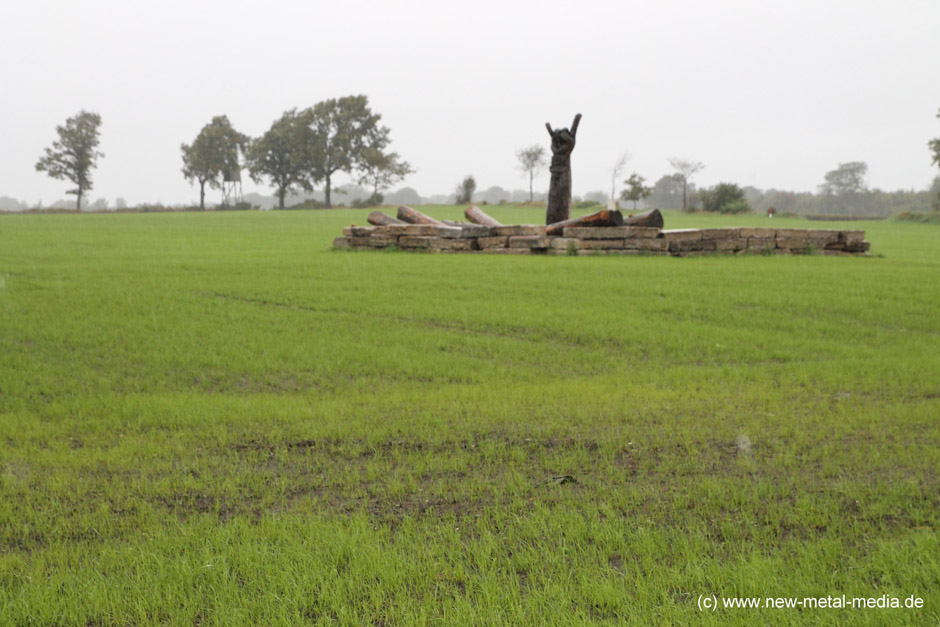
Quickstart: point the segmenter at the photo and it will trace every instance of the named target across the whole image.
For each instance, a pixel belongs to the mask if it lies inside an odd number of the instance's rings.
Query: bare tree
[[[530,195],[529,202],[532,202],[534,198],[533,187],[534,178],[540,174],[547,165],[546,151],[543,146],[536,144],[527,148],[517,151],[516,155],[519,162],[518,168],[528,176],[530,185]]]
[[[683,191],[683,198],[682,211],[688,211],[688,197],[687,190],[689,181],[693,175],[705,167],[702,162],[692,161],[675,157],[667,159],[668,163],[677,171],[677,176],[681,178]]]
[[[616,181],[619,179],[632,157],[627,151],[623,151],[611,168],[611,193],[610,197],[612,201],[616,202]]]

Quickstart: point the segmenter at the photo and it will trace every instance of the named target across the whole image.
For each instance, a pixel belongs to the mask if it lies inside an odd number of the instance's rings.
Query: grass
[[[345,224],[364,224],[367,211],[0,216],[0,616],[12,625],[491,624],[936,624],[940,619],[940,484],[940,379],[940,242],[935,226],[891,222],[851,223],[872,241],[872,258],[794,257],[524,257],[336,252],[328,248]],[[798,597],[923,597],[923,609],[700,610],[699,597]],[[666,214],[668,228],[770,224],[765,217]],[[539,209],[488,206],[504,222],[538,222]],[[829,228],[833,225],[775,219],[772,226]],[[459,208],[437,206],[426,213],[456,220]]]

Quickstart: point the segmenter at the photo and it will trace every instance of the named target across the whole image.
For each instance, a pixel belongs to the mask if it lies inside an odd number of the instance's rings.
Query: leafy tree
[[[467,204],[471,203],[473,194],[476,189],[476,183],[473,176],[468,176],[457,185],[455,204]]]
[[[65,125],[56,127],[58,138],[38,161],[35,166],[36,170],[47,172],[50,177],[61,180],[68,180],[77,185],[77,189],[65,192],[76,195],[76,208],[80,210],[83,194],[93,188],[91,172],[97,165],[97,159],[105,155],[95,149],[99,144],[99,128],[101,121],[100,115],[82,110],[77,115],[67,119]]]
[[[220,189],[227,175],[231,176],[240,172],[241,166],[239,152],[244,152],[249,142],[249,137],[234,130],[226,115],[214,117],[210,123],[204,126],[191,145],[181,144],[183,164],[182,172],[187,181],[200,183],[200,209],[205,209],[205,188],[206,184],[215,189]]]
[[[540,174],[548,164],[545,148],[537,143],[531,146],[517,151],[516,155],[519,162],[518,168],[528,176],[530,185],[529,202],[532,202],[534,197],[533,186],[534,178]]]
[[[646,198],[652,194],[652,188],[644,186],[645,178],[634,172],[624,183],[629,187],[623,190],[622,189],[620,199],[634,202],[634,211],[636,208],[637,202]]]
[[[369,146],[384,148],[388,143],[388,128],[379,125],[380,115],[371,112],[366,95],[357,95],[323,101],[316,104],[310,111],[312,128],[316,135],[313,165],[310,176],[312,180],[325,180],[325,207],[331,207],[331,183],[333,174],[339,171],[350,173],[362,164],[364,150]]]
[[[738,185],[730,183],[720,183],[709,189],[701,190],[700,197],[705,211],[719,213],[746,213],[750,211],[744,191]]]
[[[357,165],[360,172],[358,183],[362,185],[371,185],[373,194],[366,204],[373,206],[380,204],[383,199],[382,192],[403,179],[414,171],[408,162],[402,160],[396,152],[385,153],[380,146],[373,145],[365,147],[359,157]]]
[[[294,108],[283,114],[264,135],[250,143],[246,152],[246,159],[251,178],[260,184],[266,176],[275,188],[279,208],[284,209],[286,195],[302,189],[311,192],[314,181],[310,177],[316,140],[314,133],[310,126],[312,118],[309,110],[299,113]]]
[[[682,183],[682,211],[689,211],[691,208],[688,199],[688,187],[691,177],[696,173],[704,168],[704,163],[677,158],[666,159],[675,170]]]
[[[824,178],[824,182],[819,188],[821,193],[825,195],[833,195],[843,197],[861,192],[866,190],[865,179],[868,167],[865,162],[850,162],[839,164],[838,168],[827,173]]]
[[[652,205],[665,209],[681,208],[683,190],[683,182],[680,176],[676,174],[662,176],[654,185],[650,196]]]
[[[936,138],[928,141],[928,146],[932,154],[931,156],[932,158],[931,163],[940,167],[940,138]],[[940,119],[940,111],[938,111],[937,118]]]

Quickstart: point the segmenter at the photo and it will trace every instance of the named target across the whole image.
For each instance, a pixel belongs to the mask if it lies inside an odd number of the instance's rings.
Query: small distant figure
[[[773,218],[775,213],[775,211],[774,207],[769,207],[767,211],[767,217],[769,218]]]

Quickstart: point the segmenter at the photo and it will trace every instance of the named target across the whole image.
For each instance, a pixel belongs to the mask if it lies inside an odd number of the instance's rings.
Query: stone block
[[[405,226],[403,235],[412,236],[428,236],[441,237],[459,234],[460,229],[457,227],[452,227],[432,225],[417,224],[413,225],[410,224]]]
[[[551,241],[549,237],[544,235],[521,235],[517,236],[509,236],[509,248],[518,248],[535,249],[542,248],[547,249],[550,245]]]
[[[748,240],[743,238],[729,238],[727,239],[721,239],[715,240],[716,244],[716,250],[721,251],[732,251],[742,250],[748,247]]]
[[[669,251],[674,253],[697,252],[713,252],[717,250],[716,240],[707,240],[681,239],[677,240],[669,241]]]
[[[792,240],[801,239],[805,240],[814,239],[825,239],[828,233],[834,234],[834,239],[838,239],[838,231],[834,231],[823,229],[794,229],[777,229],[775,236],[777,240]]]
[[[443,238],[427,236],[403,236],[399,238],[399,246],[402,248],[441,248],[442,246]]]
[[[705,240],[737,240],[740,236],[740,228],[715,228],[713,229],[702,229],[702,238]]]
[[[440,238],[441,243],[440,248],[444,251],[470,251],[478,248],[476,239],[462,238]]]
[[[865,231],[852,230],[854,231],[843,231],[843,237],[844,241],[848,244],[854,244],[861,243],[864,239],[865,235]]]
[[[820,246],[824,245],[825,243],[842,241],[842,232],[838,230],[818,229],[812,229],[807,232],[807,239],[815,242],[819,242]]]
[[[584,243],[580,240],[572,238],[560,237],[552,237],[550,244],[550,248],[554,250],[559,250],[566,251],[572,245],[578,248]]]
[[[627,240],[623,239],[591,239],[587,240],[580,240],[581,244],[580,248],[587,249],[624,249],[626,248],[625,244]]]
[[[344,236],[351,237],[366,237],[370,236],[375,229],[374,227],[350,226],[343,229]]]
[[[776,229],[772,228],[761,228],[743,227],[739,229],[739,236],[743,238],[752,239],[774,239],[776,236]]]
[[[355,246],[370,247],[371,237],[367,236],[362,237],[347,237],[350,246]]]
[[[662,231],[662,235],[668,242],[689,241],[695,241],[702,240],[702,230],[698,229],[678,229],[674,230],[666,230]]]
[[[650,239],[628,239],[624,240],[624,248],[641,251],[654,252],[663,252],[669,250],[669,241],[663,238],[654,238]]]
[[[541,225],[509,225],[507,226],[495,227],[492,229],[494,235],[501,236],[523,236],[544,235],[546,227]]]
[[[776,241],[772,238],[752,238],[748,237],[746,249],[758,251],[771,250],[776,249]],[[764,229],[766,230],[773,231],[773,229]],[[743,232],[745,229],[742,229],[742,234]]]
[[[813,246],[808,238],[796,238],[793,237],[789,238],[778,238],[776,241],[776,248],[799,252],[806,251],[809,247]]]
[[[656,238],[659,234],[661,229],[649,227],[617,226],[611,227],[565,227],[563,233],[565,238],[592,239],[646,238]]]
[[[397,246],[399,238],[391,236],[373,233],[369,238],[369,242],[372,247],[379,248],[385,248],[391,246]]]
[[[337,249],[348,249],[350,246],[348,239],[345,237],[338,237],[333,240],[333,247]]]
[[[393,237],[397,237],[408,234],[409,227],[418,226],[416,225],[383,225],[375,228],[374,235],[385,235]]]
[[[504,248],[508,246],[509,236],[495,236],[493,237],[482,237],[477,240],[480,248]]]
[[[440,229],[436,235],[447,238],[478,238],[491,236],[493,233],[493,228],[480,225],[472,225],[474,226],[450,227],[446,230]]]

